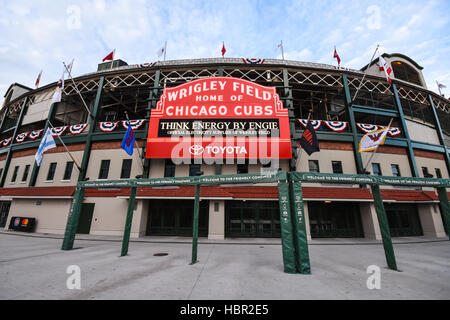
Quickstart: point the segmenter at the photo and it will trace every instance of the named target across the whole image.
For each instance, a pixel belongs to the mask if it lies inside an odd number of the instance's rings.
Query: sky
[[[337,65],[333,55],[335,45],[343,67],[359,69],[369,62],[378,43],[381,53],[400,53],[408,56],[424,67],[423,73],[429,89],[438,93],[436,80],[446,85],[442,91],[446,97],[450,97],[450,0],[417,1],[419,0],[371,1],[281,0],[277,1],[261,0],[197,0],[182,1],[178,0],[153,1],[149,0],[86,0],[80,1],[28,0],[0,1],[0,102],[11,83],[17,82],[33,88],[38,74],[43,70],[40,86],[59,80],[63,70],[63,60],[67,63],[74,59],[73,77],[96,71],[97,65],[111,50],[116,49],[116,57],[130,64],[151,62],[159,60],[157,53],[167,40],[167,60],[180,59],[221,57],[222,41],[227,49],[225,57],[268,58],[281,58],[281,51],[276,46],[283,41],[285,59]]]

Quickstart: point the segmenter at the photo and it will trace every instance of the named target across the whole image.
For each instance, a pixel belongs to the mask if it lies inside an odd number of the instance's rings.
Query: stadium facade
[[[450,178],[450,101],[427,89],[421,66],[410,58],[401,54],[382,54],[393,70],[392,85],[387,82],[376,61],[360,70],[339,68],[324,64],[268,59],[216,58],[167,61],[140,65],[129,65],[120,60],[100,64],[96,72],[74,78],[74,82],[66,78],[61,102],[52,103],[56,82],[34,90],[14,82],[7,91],[0,115],[0,228],[8,229],[14,226],[14,217],[36,218],[35,231],[41,233],[64,234],[77,183],[81,181],[127,180],[137,178],[153,178],[259,173],[270,170],[343,174],[365,174],[402,177]],[[210,77],[233,77],[271,89],[277,93],[286,117],[278,123],[287,130],[287,139],[288,155],[266,162],[254,156],[223,162],[180,162],[160,152],[165,146],[164,140],[155,145],[151,140],[165,134],[174,125],[166,121],[166,128],[155,128],[151,119],[157,112],[164,90]],[[206,186],[201,188],[199,235],[214,239],[234,237],[280,237],[280,214],[277,185],[271,183]],[[315,183],[303,183],[303,198],[308,237],[363,237],[371,239],[382,239],[370,187],[363,185]],[[159,235],[192,236],[193,186],[138,187],[131,231],[131,237]],[[415,236],[446,237],[446,229],[437,194],[433,187],[383,186],[381,190],[392,236]],[[96,235],[123,235],[130,188],[86,188],[77,232]],[[372,158],[370,152],[358,153],[358,143],[365,133],[387,126],[392,119],[391,129],[384,143]],[[312,120],[321,150],[308,156],[298,143],[308,119]],[[51,122],[57,147],[44,152],[41,166],[36,166],[35,155],[41,139]],[[120,146],[128,124],[133,126],[136,142],[133,155],[129,156]],[[258,110],[246,110],[246,119],[259,119]],[[71,158],[57,136],[61,138],[75,160]]]

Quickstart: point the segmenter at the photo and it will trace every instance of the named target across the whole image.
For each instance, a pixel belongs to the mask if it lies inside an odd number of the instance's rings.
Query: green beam
[[[25,98],[21,108],[21,110],[15,126],[10,145],[8,148],[8,150],[6,158],[3,172],[0,183],[0,188],[4,187],[4,185],[9,168],[12,157],[13,152],[12,151],[12,147],[15,142],[16,137],[18,133],[18,131],[22,124],[23,118],[27,110],[28,96]]]
[[[131,189],[130,187],[130,193],[127,213],[125,226],[124,231],[123,239],[122,243],[121,256],[126,256],[128,252],[130,236],[132,223],[134,209],[136,193],[136,187],[132,187]]]
[[[354,112],[358,112],[367,114],[384,116],[391,117],[397,117],[399,116],[398,112],[394,111],[385,110],[381,110],[376,108],[363,106],[356,105],[352,105],[352,108]]]
[[[433,116],[439,139],[440,143],[444,149],[444,157],[445,157],[448,174],[450,177],[450,158],[449,153],[445,144],[445,141],[444,136],[438,115],[432,98],[431,94],[428,94],[428,99],[430,103],[432,111],[433,111]]]
[[[279,182],[278,187],[279,198],[280,214],[281,235],[282,241],[282,249],[284,269],[284,273],[296,273],[296,268],[293,236],[292,232],[291,211],[290,199],[289,186],[288,182]]]
[[[78,227],[79,218],[81,211],[85,193],[85,189],[77,187],[74,196],[71,209],[68,218],[61,250],[72,250],[76,232]]]
[[[350,88],[349,90],[347,75],[343,73],[342,78],[343,85],[344,87],[345,105],[347,109],[349,117],[349,122],[351,131],[353,138],[353,152],[355,160],[357,171],[358,173],[363,174],[363,164],[361,155],[359,152],[359,140],[357,134],[356,122],[352,105],[352,100],[350,94]]]
[[[397,110],[399,114],[399,118],[401,122],[402,129],[404,133],[407,140],[407,148],[408,158],[410,165],[411,171],[414,177],[419,177],[419,175],[415,159],[414,151],[413,150],[411,141],[405,119],[400,99],[399,98],[397,89],[395,83],[392,83],[392,88],[394,95],[395,104],[397,108]]]
[[[194,205],[193,220],[192,235],[193,233],[192,246],[192,253],[191,264],[195,264],[197,261],[197,256],[198,236],[199,214],[199,205],[200,189],[200,185],[196,184],[198,185],[195,185],[195,196]]]
[[[292,216],[294,235],[295,255],[297,272],[303,274],[311,274],[311,271],[308,245],[306,229],[306,221],[304,213],[304,206],[303,199],[301,182],[297,182],[293,181],[291,188],[291,203],[293,207],[292,210],[293,215]]]
[[[147,112],[145,117],[146,121],[145,126],[145,134],[148,134],[149,125],[151,114],[151,110],[155,107],[157,102],[156,100],[158,96],[160,82],[161,72],[158,68],[155,73],[155,80],[153,85],[153,89],[150,90],[148,101],[148,105]],[[148,179],[150,171],[150,159],[145,157],[147,145],[146,140],[146,136],[143,143],[142,152],[142,156],[145,158],[144,161],[143,177]]]
[[[446,231],[450,241],[450,205],[446,188],[442,187],[439,188],[437,188],[439,198],[440,202],[440,207],[444,221],[445,221]]]
[[[380,187],[377,185],[371,185],[372,193],[375,207],[377,214],[380,230],[382,236],[382,240],[385,253],[386,260],[389,268],[393,270],[397,270],[397,265],[391,238],[390,233],[389,226],[381,194]]]

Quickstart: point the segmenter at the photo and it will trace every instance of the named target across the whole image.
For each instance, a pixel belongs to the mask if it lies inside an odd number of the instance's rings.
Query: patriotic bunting
[[[3,146],[7,146],[11,143],[12,139],[12,137],[4,139],[2,144]]]
[[[321,126],[322,122],[322,120],[310,120],[311,123],[314,129],[314,130],[318,130]],[[306,119],[298,119],[298,120],[303,127],[306,128],[308,123],[308,120]]]
[[[265,61],[265,59],[255,58],[242,58],[242,59],[245,64],[263,64]]]
[[[152,62],[150,63],[138,64],[138,66],[137,64],[138,68],[148,68],[153,67],[156,63],[157,62]]]
[[[43,130],[44,129],[39,129],[41,130],[35,130],[31,132],[28,136],[31,140],[35,140],[36,139],[42,134]]]
[[[390,127],[390,131],[389,129],[388,134],[391,137],[395,137],[400,135],[401,134],[401,130],[399,128],[395,127]],[[380,129],[385,128],[384,126],[380,126]]]
[[[145,120],[141,119],[142,120],[129,120],[132,130],[137,130],[143,125]],[[123,120],[125,121],[122,121],[122,126],[126,129],[128,129],[128,122],[127,120]]]
[[[79,124],[70,126],[69,130],[72,135],[76,135],[80,134],[84,131],[88,124],[86,123],[84,124]]]
[[[348,126],[348,122],[334,121],[323,121],[327,127],[331,130],[335,132],[340,132],[344,131],[347,127]]]
[[[356,123],[357,127],[362,131],[365,133],[367,133],[378,130],[378,126],[377,125],[369,124]]]
[[[99,127],[101,131],[106,132],[111,132],[116,129],[117,125],[118,127],[119,122],[99,122]]]
[[[26,132],[24,133],[18,134],[16,138],[16,141],[19,143],[23,142],[26,138],[28,134],[28,132]]]
[[[61,136],[66,130],[67,128],[67,126],[63,126],[61,127],[57,127],[53,128],[50,130],[53,137]]]

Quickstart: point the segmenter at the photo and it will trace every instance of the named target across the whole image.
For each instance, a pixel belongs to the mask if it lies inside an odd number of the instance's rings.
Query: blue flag
[[[124,136],[122,141],[121,148],[125,150],[130,156],[133,154],[133,148],[135,140],[135,136],[130,123],[128,121],[128,128]]]

